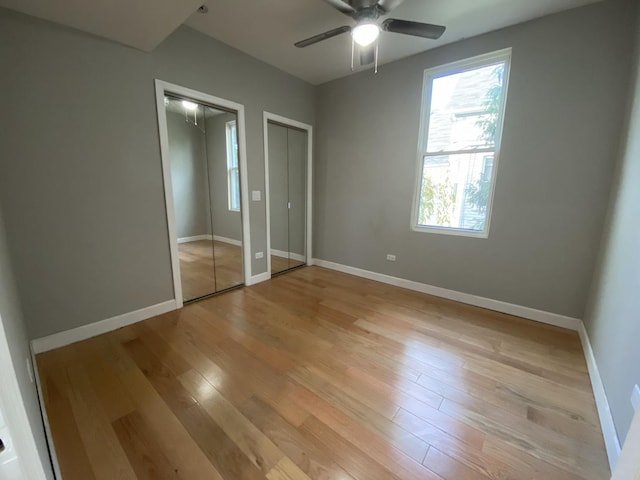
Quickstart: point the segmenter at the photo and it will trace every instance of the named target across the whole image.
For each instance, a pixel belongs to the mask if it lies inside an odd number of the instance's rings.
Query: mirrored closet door
[[[243,284],[242,221],[238,148],[237,113],[217,107],[196,102],[191,99],[165,94],[165,101],[171,177],[183,301],[192,301]]]
[[[270,236],[270,251],[271,273],[275,274],[307,264],[306,239],[307,225],[307,132],[296,128],[270,121],[267,124],[268,146]]]

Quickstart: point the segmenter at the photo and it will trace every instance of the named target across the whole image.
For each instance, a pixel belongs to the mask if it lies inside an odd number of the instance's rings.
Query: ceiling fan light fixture
[[[188,111],[195,111],[198,107],[198,105],[196,103],[185,100],[182,100],[182,104],[185,110]]]
[[[380,27],[375,23],[368,22],[359,24],[353,28],[352,33],[352,37],[355,42],[360,46],[365,47],[375,42],[378,37],[380,32]]]

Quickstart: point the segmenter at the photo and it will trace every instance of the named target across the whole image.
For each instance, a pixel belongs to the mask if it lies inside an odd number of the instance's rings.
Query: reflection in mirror
[[[307,132],[268,121],[267,125],[268,145],[269,188],[270,244],[271,273],[276,274],[306,264],[306,190]]]
[[[241,215],[240,200],[240,178],[237,143],[236,114],[220,110],[185,99],[166,95],[165,102],[175,217],[183,296],[184,301],[194,300],[239,285],[243,283]]]
[[[206,129],[210,200],[210,205],[214,246],[215,276],[217,292],[243,283],[242,252],[242,229],[240,183],[238,152],[237,114],[206,107]]]

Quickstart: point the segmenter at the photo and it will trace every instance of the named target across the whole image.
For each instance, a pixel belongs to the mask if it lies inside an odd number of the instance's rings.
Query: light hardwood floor
[[[118,479],[317,480],[463,480],[512,479],[559,480],[608,478],[607,460],[584,358],[576,333],[319,268],[306,267],[250,288],[235,290],[107,334],[37,356],[45,403],[64,480]]]
[[[180,244],[178,246],[183,294],[183,300],[187,301],[196,298],[239,285],[243,284],[242,251],[241,247],[224,242],[207,240],[199,240]]]

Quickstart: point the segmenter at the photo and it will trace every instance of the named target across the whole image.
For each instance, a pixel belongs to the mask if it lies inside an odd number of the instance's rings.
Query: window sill
[[[411,227],[412,231],[422,233],[433,233],[437,234],[458,236],[467,237],[487,239],[488,237],[488,230],[484,231],[477,231],[445,227],[432,227],[412,225]]]

